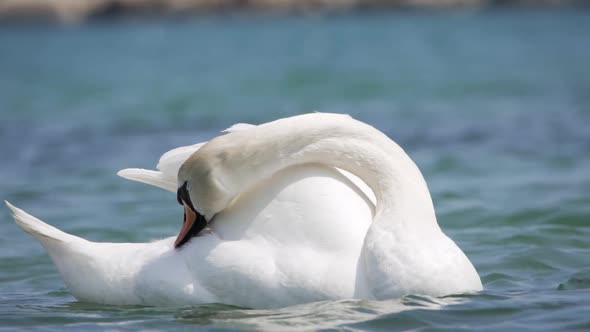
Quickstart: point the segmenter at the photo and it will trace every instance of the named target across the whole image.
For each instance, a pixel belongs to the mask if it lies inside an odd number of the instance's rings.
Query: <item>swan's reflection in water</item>
[[[275,309],[250,309],[221,304],[209,304],[187,307],[152,307],[136,305],[101,305],[74,301],[64,288],[59,294],[64,301],[60,304],[37,303],[38,299],[33,296],[21,300],[20,310],[24,310],[37,320],[49,319],[57,325],[48,327],[49,331],[75,330],[120,329],[142,330],[146,327],[156,330],[174,330],[178,327],[209,330],[213,327],[217,331],[225,330],[296,331],[336,329],[341,330],[379,330],[390,331],[393,326],[397,330],[405,330],[449,323],[449,327],[457,327],[456,320],[491,318],[489,308],[496,301],[506,304],[507,300],[512,304],[511,297],[500,294],[492,294],[487,291],[472,295],[456,295],[440,298],[413,295],[401,298],[381,301],[355,300],[322,301]],[[493,302],[487,306],[477,299]]]
[[[398,317],[400,313],[415,310],[438,310],[448,306],[463,303],[469,299],[463,296],[452,296],[441,298],[411,295],[398,299],[381,301],[355,300],[324,301],[298,305],[277,309],[254,310],[222,305],[205,305],[182,309],[177,312],[176,317],[177,321],[189,324],[224,326],[230,328],[271,331],[290,331],[336,329],[362,330],[365,323],[370,321],[373,328],[378,327],[380,319],[388,322],[384,326],[389,326],[391,320],[400,320],[400,326],[407,325],[408,328],[419,327],[419,321],[406,317]],[[407,323],[403,324],[404,319]]]

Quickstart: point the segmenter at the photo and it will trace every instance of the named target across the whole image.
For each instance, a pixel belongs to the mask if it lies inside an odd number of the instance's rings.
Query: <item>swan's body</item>
[[[417,167],[397,145],[375,129],[345,116],[325,114],[309,114],[255,126],[242,125],[230,128],[229,133],[207,143],[172,150],[161,158],[158,171],[124,170],[122,176],[174,191],[182,181],[192,181],[191,197],[196,209],[210,219],[215,215],[209,229],[179,249],[174,249],[172,238],[150,243],[129,244],[95,243],[62,232],[10,205],[17,223],[41,242],[48,252],[74,296],[80,300],[111,304],[177,305],[218,302],[256,308],[275,307],[326,299],[353,298],[384,299],[410,294],[445,295],[482,289],[479,276],[465,255],[438,227],[429,193]]]

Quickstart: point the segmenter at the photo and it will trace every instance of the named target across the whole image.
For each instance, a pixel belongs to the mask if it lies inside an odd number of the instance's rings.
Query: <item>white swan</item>
[[[149,243],[95,243],[65,233],[31,216],[6,202],[19,226],[39,240],[48,252],[73,295],[79,300],[110,304],[179,305],[218,302],[256,308],[277,307],[320,300],[346,298],[385,299],[411,294],[421,294],[437,296],[482,290],[482,284],[474,267],[461,250],[439,228],[426,184],[418,168],[399,146],[373,127],[343,115],[314,113],[282,119],[257,126],[241,124],[230,128],[227,133],[208,142],[173,150],[162,156],[157,171],[131,169],[120,171],[121,176],[178,192],[179,202],[185,206],[185,221],[176,242],[171,238]],[[195,238],[194,233],[205,225],[209,226]]]

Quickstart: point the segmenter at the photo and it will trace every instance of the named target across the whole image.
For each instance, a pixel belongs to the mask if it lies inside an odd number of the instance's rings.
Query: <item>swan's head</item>
[[[225,155],[213,155],[209,152],[211,149],[202,148],[184,162],[180,168],[177,176],[178,182],[177,198],[179,203],[184,206],[184,221],[180,232],[175,242],[175,247],[179,248],[204,229],[217,213],[225,209],[233,198],[220,181],[224,168]]]

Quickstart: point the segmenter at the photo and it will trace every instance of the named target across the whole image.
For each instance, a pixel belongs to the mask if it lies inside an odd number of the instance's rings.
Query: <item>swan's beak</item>
[[[182,199],[182,204],[184,208],[184,219],[181,230],[176,239],[174,244],[175,248],[179,248],[186,243],[193,237],[197,235],[200,231],[206,227],[207,223],[205,219],[202,215],[195,211]]]
[[[174,244],[176,248],[180,247],[183,243],[189,232],[196,220],[196,213],[192,211],[192,210],[183,200],[184,212],[184,218],[181,230],[176,239]]]
[[[184,211],[184,218],[182,227],[179,234],[176,239],[174,244],[175,248],[179,248],[189,241],[193,237],[197,235],[202,230],[207,226],[207,222],[203,215],[197,212],[192,203],[190,197],[187,187],[187,182],[186,182],[177,190],[177,200],[179,204],[183,205]]]

